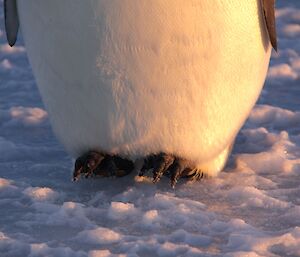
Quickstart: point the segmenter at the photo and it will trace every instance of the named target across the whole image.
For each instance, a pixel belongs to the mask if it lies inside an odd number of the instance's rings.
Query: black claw
[[[204,173],[202,172],[195,172],[198,174],[195,176],[195,180],[198,181],[203,179],[204,177]]]
[[[176,158],[176,159],[174,163],[171,167],[170,169],[171,179],[171,187],[174,189],[179,179],[183,177],[192,177],[192,180],[200,175],[204,174],[197,169],[190,168],[193,166],[187,160],[179,158]]]
[[[177,158],[174,163],[170,169],[171,179],[171,187],[174,189],[179,179],[183,174],[186,171],[187,167],[187,166],[184,160],[180,159]]]
[[[85,175],[86,178],[90,177],[93,173],[95,170],[104,159],[105,157],[103,154],[96,152],[93,151],[88,154],[85,165],[83,167],[83,171]]]
[[[186,177],[190,179],[192,181],[198,181],[202,180],[205,176],[205,174],[201,171],[197,169],[195,169],[190,171],[193,171],[186,176]]]
[[[91,151],[87,153],[78,158],[75,163],[75,166],[73,174],[73,181],[77,181],[79,178],[82,173],[86,178],[87,178],[91,176],[95,170],[104,159],[105,157],[105,155],[101,153],[95,151]]]
[[[156,159],[154,163],[153,176],[153,183],[157,183],[161,178],[167,171],[172,164],[173,164],[175,157],[171,156],[173,155],[169,155],[162,153],[161,153],[156,156]]]
[[[73,175],[73,181],[77,181],[79,178],[82,172],[84,163],[83,159],[80,157],[76,159],[75,164]]]
[[[157,183],[161,178],[167,171],[174,161],[175,157],[171,155],[163,153],[159,153],[159,154],[147,156],[144,160],[144,163],[142,168],[139,174],[139,176],[143,176],[146,172],[148,170],[153,169],[153,183]]]

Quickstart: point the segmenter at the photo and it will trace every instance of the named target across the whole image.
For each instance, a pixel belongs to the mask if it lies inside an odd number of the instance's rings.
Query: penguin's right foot
[[[77,181],[82,175],[86,178],[93,176],[112,177],[110,176],[120,177],[124,176],[130,173],[134,168],[133,162],[127,159],[114,155],[105,154],[100,152],[94,151],[89,151],[81,156],[75,161],[75,165],[73,175],[73,181]]]

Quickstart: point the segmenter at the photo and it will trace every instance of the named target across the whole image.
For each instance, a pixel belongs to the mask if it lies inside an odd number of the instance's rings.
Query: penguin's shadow
[[[146,175],[142,178],[138,177],[138,172],[133,172],[127,176],[121,177],[111,177],[107,178],[103,177],[94,177],[86,179],[83,178],[77,182],[73,182],[72,194],[82,198],[82,197],[86,196],[87,199],[97,194],[102,193],[108,196],[112,199],[116,196],[124,194],[131,190],[142,193],[144,197],[145,195],[149,196],[154,195],[158,192],[174,193],[175,192],[186,185],[190,181],[187,179],[181,179],[178,183],[174,189],[171,187],[169,178],[165,176],[157,183],[155,185],[152,181],[152,178],[150,173]],[[197,181],[192,183],[198,183]]]

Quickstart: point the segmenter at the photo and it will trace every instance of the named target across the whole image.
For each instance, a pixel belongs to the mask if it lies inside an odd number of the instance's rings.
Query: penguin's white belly
[[[18,2],[18,6],[21,26],[30,61],[42,96],[48,111],[55,132],[68,151],[76,156],[88,150],[95,149],[127,156],[133,158],[159,152],[172,153],[192,161],[207,172],[214,173],[221,169],[227,157],[227,150],[247,117],[261,90],[266,74],[270,56],[270,45],[261,10],[260,0],[224,0],[220,1],[204,0],[75,0],[57,0],[45,1],[27,0]],[[215,164],[217,158],[223,159]]]

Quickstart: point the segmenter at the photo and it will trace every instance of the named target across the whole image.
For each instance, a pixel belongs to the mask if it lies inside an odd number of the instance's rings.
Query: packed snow
[[[171,189],[167,178],[163,178],[160,184],[152,185],[151,180],[137,177],[135,173],[124,178],[102,178],[82,180],[77,183],[71,181],[73,160],[68,156],[53,134],[46,111],[41,101],[26,55],[21,37],[16,47],[10,48],[6,43],[2,8],[0,16],[0,257],[49,256],[74,257],[127,256],[213,256],[238,257],[277,256],[300,256],[300,49],[300,1],[279,1],[276,15],[278,19],[279,51],[273,54],[266,84],[258,102],[237,138],[232,155],[224,171],[218,177],[205,179],[200,182],[180,181],[175,190]]]

